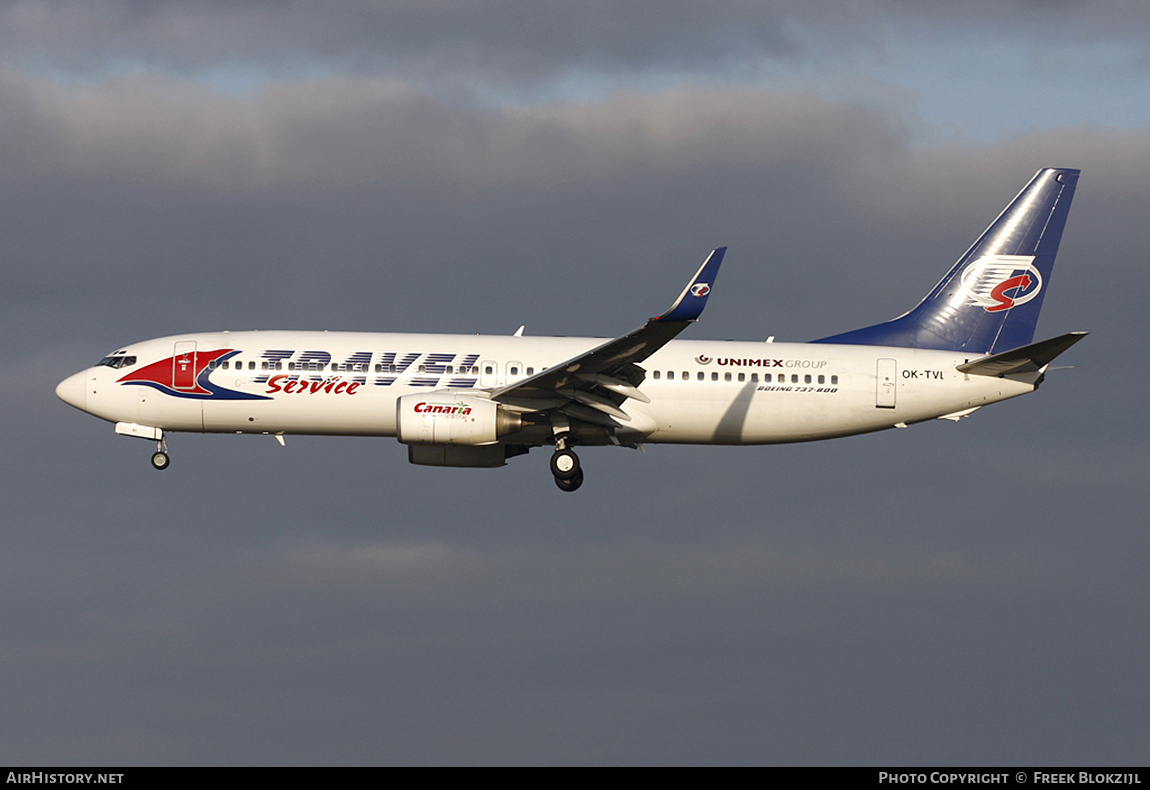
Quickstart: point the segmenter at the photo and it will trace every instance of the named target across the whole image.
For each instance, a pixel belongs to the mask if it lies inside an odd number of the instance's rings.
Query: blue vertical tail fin
[[[1040,171],[988,228],[920,304],[911,311],[891,321],[813,341],[820,343],[896,346],[963,351],[982,354],[999,353],[1031,343],[1080,170],[1051,168]]]

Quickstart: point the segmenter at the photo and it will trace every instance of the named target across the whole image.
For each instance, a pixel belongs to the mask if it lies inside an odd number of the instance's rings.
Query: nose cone
[[[60,382],[56,389],[56,395],[64,402],[80,410],[86,410],[86,376],[84,371],[73,375]]]

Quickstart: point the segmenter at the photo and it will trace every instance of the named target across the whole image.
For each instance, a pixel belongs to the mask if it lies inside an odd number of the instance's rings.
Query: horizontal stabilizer
[[[985,357],[957,366],[957,370],[966,374],[986,376],[1001,376],[1036,372],[1042,369],[1058,356],[1087,335],[1087,332],[1072,332],[1060,336]]]

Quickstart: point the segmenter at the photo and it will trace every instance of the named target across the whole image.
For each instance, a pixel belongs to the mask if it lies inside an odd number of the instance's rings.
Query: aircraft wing
[[[650,403],[649,398],[637,389],[646,376],[638,364],[650,356],[698,318],[705,306],[726,250],[722,247],[713,250],[670,308],[633,331],[513,384],[493,390],[491,399],[518,411],[537,411],[555,409],[577,419],[613,427],[629,421],[630,417],[618,406],[628,398]]]

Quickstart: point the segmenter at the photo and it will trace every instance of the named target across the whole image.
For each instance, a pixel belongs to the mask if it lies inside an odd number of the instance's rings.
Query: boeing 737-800
[[[167,437],[174,432],[263,434],[282,439],[287,434],[383,436],[406,444],[410,463],[433,466],[497,467],[537,446],[554,446],[549,467],[560,490],[573,491],[583,483],[583,471],[573,446],[615,445],[634,448],[646,443],[765,444],[820,440],[892,428],[936,418],[959,419],[988,404],[1035,391],[1053,359],[1086,335],[1079,331],[1033,343],[1034,332],[1077,181],[1077,169],[1042,169],[915,308],[891,321],[805,343],[675,340],[701,313],[713,289],[726,248],[714,249],[669,309],[618,339],[494,336],[282,331],[196,333],[150,340],[123,347],[59,384],[56,394],[68,404],[115,424],[116,433],[156,441],[153,467],[168,468]]]

